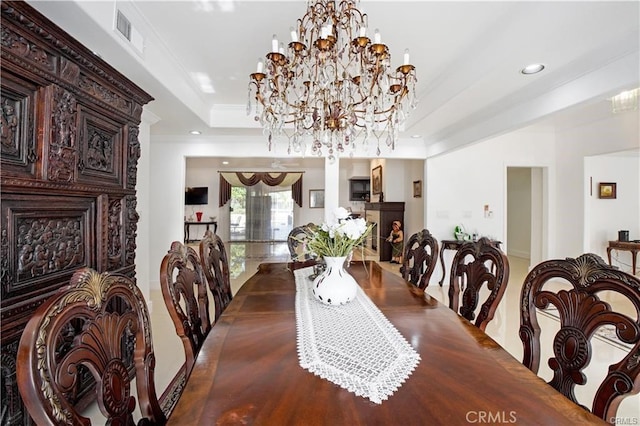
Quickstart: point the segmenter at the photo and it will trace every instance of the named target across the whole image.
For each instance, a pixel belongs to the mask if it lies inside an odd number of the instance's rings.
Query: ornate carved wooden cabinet
[[[23,328],[35,308],[59,287],[68,282],[74,270],[85,265],[100,271],[114,271],[134,276],[137,220],[135,189],[139,151],[138,131],[143,105],[151,101],[151,97],[24,2],[2,1],[1,90],[1,244],[1,290],[2,424],[28,424],[30,420],[24,411],[16,385],[15,364],[17,345]],[[82,400],[87,381],[77,391],[77,400]]]

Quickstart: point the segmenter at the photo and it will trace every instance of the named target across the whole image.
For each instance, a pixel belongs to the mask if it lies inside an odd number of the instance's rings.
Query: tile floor
[[[522,344],[518,336],[519,320],[519,302],[521,285],[528,271],[528,259],[510,257],[510,278],[506,293],[494,318],[487,328],[487,333],[518,360],[522,359]],[[155,353],[157,358],[156,373],[156,383],[159,396],[169,383],[184,361],[184,356],[181,343],[175,334],[173,325],[164,307],[161,290],[151,292],[151,298],[153,309],[151,314]],[[285,243],[232,243],[228,248],[230,263],[232,289],[234,294],[240,287],[254,272],[259,264],[263,262],[289,261],[288,251]],[[594,345],[594,357],[586,374],[592,380],[576,391],[578,398],[583,404],[590,406],[591,396],[596,390],[590,383],[597,383],[606,371],[607,365],[614,359],[620,359],[621,349],[604,340],[595,340]],[[638,424],[640,420],[640,394],[624,399],[618,411],[618,417],[623,424]],[[448,303],[448,285],[439,288],[438,282],[442,276],[439,269],[433,274],[427,293],[444,303]],[[550,317],[539,317],[543,331],[558,321]],[[399,275],[399,265],[381,262],[382,267]],[[541,362],[540,376],[550,381],[552,375],[549,369],[542,371],[547,363]],[[552,339],[552,333],[543,333],[542,339]],[[97,410],[91,406],[88,414],[95,415]],[[543,352],[543,360],[550,356]]]

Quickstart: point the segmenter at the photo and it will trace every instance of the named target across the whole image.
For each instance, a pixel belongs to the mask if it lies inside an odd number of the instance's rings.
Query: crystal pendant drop
[[[251,90],[249,85],[249,89],[247,93],[247,101],[246,110],[246,114],[248,117],[251,113],[252,106],[251,105]]]

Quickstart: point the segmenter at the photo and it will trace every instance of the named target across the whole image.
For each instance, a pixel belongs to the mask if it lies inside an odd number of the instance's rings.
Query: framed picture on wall
[[[312,208],[324,208],[324,190],[320,189],[311,189],[313,190],[309,190],[309,207]]]
[[[382,166],[380,165],[372,169],[372,193],[375,194],[380,194],[382,191]]]
[[[413,181],[413,197],[416,198],[421,198],[422,194],[422,181],[420,180],[416,180],[418,181]]]
[[[603,182],[599,184],[599,198],[604,199],[615,199],[617,194],[616,193],[616,183],[605,183]]]

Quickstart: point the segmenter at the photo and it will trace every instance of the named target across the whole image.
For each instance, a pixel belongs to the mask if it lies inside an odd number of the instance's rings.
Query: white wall
[[[606,211],[590,212],[584,201],[588,196],[589,180],[585,170],[585,156],[628,150],[637,150],[640,133],[637,113],[627,113],[586,122],[557,133],[537,131],[532,127],[478,143],[461,150],[441,155],[427,160],[427,195],[426,206],[427,226],[439,240],[453,238],[452,230],[455,225],[462,223],[468,231],[490,236],[505,242],[506,167],[542,167],[545,194],[542,201],[545,211],[543,218],[544,258],[576,257],[586,251],[602,254],[607,239],[615,239],[618,229],[626,228],[638,235],[640,228],[640,209],[638,205],[640,197],[638,157],[604,157],[586,162],[590,174],[602,176],[603,181],[616,181],[628,191],[624,199],[618,199],[615,214],[605,206]],[[491,218],[485,218],[481,208],[488,203],[493,214]],[[586,223],[585,217],[593,217]]]
[[[432,158],[427,160],[426,210],[427,226],[438,240],[454,238],[453,230],[456,225],[462,224],[468,233],[476,232],[481,236],[488,236],[502,241],[506,250],[506,185],[507,167],[554,167],[554,138],[552,133],[539,132],[528,129],[515,132],[473,145],[467,148]],[[489,213],[485,218],[484,205],[489,205]],[[552,232],[554,224],[550,224],[547,232]]]
[[[559,232],[555,254],[564,257],[574,257],[586,251],[600,252],[602,245],[587,244],[585,235],[594,232],[607,232],[611,226],[617,231],[617,225],[611,224],[598,230],[585,232],[586,223],[584,217],[589,215],[586,202],[589,198],[589,177],[585,173],[585,157],[605,154],[639,148],[640,144],[640,129],[639,114],[634,111],[615,115],[611,114],[605,118],[586,122],[581,125],[557,133],[557,142],[556,157],[558,166],[557,171],[557,208],[556,221]],[[638,199],[636,194],[635,202],[624,206],[631,209],[631,213],[635,213],[636,218],[640,216],[637,205]],[[617,203],[619,207],[625,202],[626,198]],[[630,165],[637,173],[638,165]],[[598,182],[593,178],[594,185]]]
[[[592,189],[587,197],[586,208],[588,215],[586,219],[585,250],[598,254],[606,260],[606,248],[609,240],[618,240],[618,230],[629,230],[630,239],[640,239],[640,178],[639,157],[598,156],[585,158],[585,173],[592,184]],[[599,182],[615,182],[617,186],[617,197],[613,199],[600,199],[598,196]],[[624,270],[630,271],[632,269],[623,267],[630,264],[630,254],[626,253],[618,256],[626,265],[617,264]]]
[[[403,229],[406,240],[411,235],[425,228],[424,207],[425,209],[424,172],[425,160],[405,160],[403,170],[404,190],[403,199],[405,206]],[[421,197],[414,198],[413,185],[413,181],[422,181],[423,190]]]
[[[151,219],[153,212],[150,206],[150,202],[152,195],[150,174],[151,170],[150,127],[152,123],[156,121],[156,117],[144,111],[140,125],[138,138],[140,145],[140,156],[137,169],[137,183],[136,187],[137,191],[137,205],[136,209],[139,216],[137,228],[136,247],[136,282],[147,301],[149,311],[153,309],[150,298],[150,282],[157,280],[158,271],[152,268],[150,260],[150,252],[149,248],[151,231]]]

